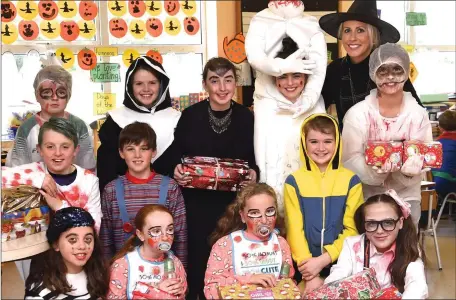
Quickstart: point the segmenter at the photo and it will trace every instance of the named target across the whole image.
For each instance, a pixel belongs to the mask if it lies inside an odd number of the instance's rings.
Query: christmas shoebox
[[[244,285],[239,284],[230,285],[219,288],[220,295],[222,299],[301,299],[301,295],[295,283],[289,278],[279,280],[276,286],[271,288],[264,288],[260,286],[250,284]]]
[[[304,294],[302,299],[372,299],[380,292],[381,288],[376,278],[376,274],[374,268],[369,268],[353,275],[324,285],[310,293]]]
[[[442,165],[443,154],[442,150],[442,146],[440,142],[425,142],[409,141],[404,142],[403,162],[405,162],[408,157],[421,154],[424,155],[423,167],[440,168]]]
[[[389,157],[390,161],[400,167],[402,166],[403,146],[402,142],[398,141],[368,141],[366,147],[365,152],[365,156],[366,164],[369,165],[380,167],[385,163]]]
[[[191,182],[186,187],[192,188],[218,190],[223,191],[237,191],[241,188],[240,183],[244,181],[248,180],[249,168],[247,161],[236,159],[226,159],[211,157],[194,156],[192,157],[187,156],[182,159],[183,169],[186,174],[191,177]]]

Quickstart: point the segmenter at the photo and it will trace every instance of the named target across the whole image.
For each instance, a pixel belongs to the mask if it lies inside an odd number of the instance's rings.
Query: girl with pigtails
[[[287,264],[290,269],[288,277],[292,278],[294,274],[290,249],[288,244],[284,238],[278,234],[275,228],[283,228],[283,220],[278,214],[276,195],[273,188],[263,183],[249,185],[242,189],[233,203],[229,205],[225,213],[219,221],[210,241],[213,245],[206,271],[204,292],[207,299],[219,299],[219,287],[237,283],[244,284],[255,284],[265,287],[274,287],[277,283],[283,265]]]
[[[134,222],[136,233],[126,241],[122,249],[113,257],[110,272],[111,274],[107,299],[183,299],[187,289],[186,273],[182,264],[170,249],[174,238],[174,232],[173,217],[167,208],[161,205],[149,204],[141,208],[136,215]]]

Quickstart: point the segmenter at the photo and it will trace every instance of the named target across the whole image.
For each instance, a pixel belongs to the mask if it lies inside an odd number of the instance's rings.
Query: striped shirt
[[[124,243],[124,238],[123,223],[121,219],[119,207],[116,196],[115,179],[105,186],[105,188],[102,194],[102,210],[103,214],[100,235],[103,255],[109,260],[120,250]],[[145,205],[150,204],[159,204],[159,197],[160,185],[163,175],[153,173],[150,178],[143,180],[135,178],[127,172],[125,176],[120,177],[124,186],[124,196],[126,209],[129,216],[135,216],[140,209]],[[167,199],[165,205],[170,211],[174,220],[174,241],[172,247],[173,251],[185,267],[187,266],[187,230],[186,211],[183,197],[177,183],[172,178],[168,185]],[[134,217],[129,221],[134,227]]]

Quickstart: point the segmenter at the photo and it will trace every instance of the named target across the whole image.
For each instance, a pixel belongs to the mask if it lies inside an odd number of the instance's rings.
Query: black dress
[[[324,84],[322,90],[322,95],[325,102],[326,108],[335,103],[341,131],[343,126],[342,122],[345,114],[355,104],[365,99],[367,95],[369,95],[371,90],[376,88],[376,84],[370,79],[369,72],[369,61],[370,55],[364,60],[356,65],[352,63],[348,55],[346,56],[335,60],[328,65]],[[407,80],[404,85],[404,91],[410,92],[420,105],[422,105],[418,96],[410,80]]]
[[[176,165],[180,163],[183,155],[196,156],[206,156],[222,158],[234,158],[247,160],[251,169],[256,170],[259,179],[259,171],[255,161],[253,141],[254,123],[253,114],[245,107],[232,101],[232,108],[231,123],[225,132],[219,134],[215,133],[210,125],[208,112],[209,102],[205,100],[189,107],[182,114],[175,131],[173,144],[168,148],[167,152],[172,152],[173,163],[168,171],[168,175],[172,175]],[[189,292],[188,299],[196,299],[198,294],[201,299],[205,299],[203,291],[204,283],[204,277],[211,248],[208,242],[208,238],[215,229],[217,222],[224,212],[227,206],[235,199],[236,193],[232,192],[217,191],[200,189],[182,188],[183,195],[186,206],[188,233],[188,276]],[[224,111],[213,111],[216,117],[221,118],[227,114],[229,110]],[[169,155],[166,151],[164,155]]]

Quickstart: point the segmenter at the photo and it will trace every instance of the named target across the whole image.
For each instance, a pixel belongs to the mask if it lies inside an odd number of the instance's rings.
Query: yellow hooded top
[[[306,259],[319,256],[326,252],[330,255],[332,262],[338,259],[345,237],[357,235],[354,217],[355,211],[364,202],[360,178],[349,170],[343,167],[341,163],[342,151],[339,128],[336,120],[328,114],[313,114],[304,121],[301,127],[301,138],[300,157],[305,166],[287,177],[284,190],[285,217],[287,234],[287,240],[291,248],[293,258],[298,264]],[[319,115],[331,119],[336,129],[336,148],[325,172],[321,172],[318,166],[307,154],[306,143],[306,137],[303,131],[305,124]]]

